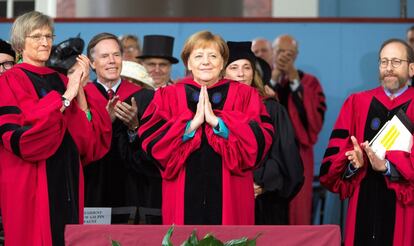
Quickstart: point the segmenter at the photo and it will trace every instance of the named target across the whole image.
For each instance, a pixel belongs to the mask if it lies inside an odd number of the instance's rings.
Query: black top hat
[[[176,64],[180,61],[176,58],[172,56],[173,52],[174,38],[170,36],[162,35],[146,35],[145,37],[144,35],[144,40],[142,54],[136,58],[146,59],[144,58],[163,58],[169,60],[172,64]]]
[[[16,56],[15,51],[14,51],[9,43],[1,39],[0,40],[0,53],[7,54],[13,57],[14,60]]]
[[[233,62],[240,59],[246,59],[250,61],[254,69],[256,62],[256,57],[252,51],[251,52],[251,48],[252,42],[248,41],[238,42],[228,41],[227,43],[229,50],[229,58],[226,67]]]
[[[78,37],[74,38],[70,38],[54,46],[53,47],[48,61],[47,62],[47,66],[49,66],[59,70],[61,72],[65,73],[76,63],[76,59],[78,55],[82,54],[84,47],[84,40]]]

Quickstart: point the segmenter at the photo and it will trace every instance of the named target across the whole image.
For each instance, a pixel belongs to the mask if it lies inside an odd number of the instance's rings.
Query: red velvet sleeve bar
[[[206,126],[206,135],[209,142],[213,149],[222,156],[224,165],[234,174],[243,175],[245,171],[256,167],[264,157],[268,151],[272,142],[273,128],[270,118],[258,93],[254,89],[239,83],[231,83],[226,104],[222,110],[215,110],[215,114],[222,119],[229,131],[229,135],[228,139],[223,138],[214,133],[210,126]]]
[[[302,100],[303,106],[305,110],[306,115],[305,116],[308,123],[307,129],[301,122],[300,115],[293,102],[293,99],[291,95],[288,108],[288,112],[291,118],[292,124],[293,124],[298,141],[303,145],[308,146],[312,146],[316,143],[318,135],[322,128],[326,109],[325,97],[320,83],[317,78],[309,74],[305,74],[301,81],[302,93]]]
[[[353,95],[348,98],[342,107],[337,120],[331,134],[325,154],[320,169],[320,182],[331,191],[340,194],[341,200],[351,196],[356,186],[358,186],[364,176],[362,170],[359,170],[355,175],[348,179],[344,179],[343,175],[347,167],[349,162],[345,154],[346,151],[352,150],[353,146],[350,138],[353,134],[358,140],[362,139],[360,135],[364,133],[362,132],[358,134],[354,132],[355,126],[351,125],[356,122],[353,118],[356,116],[351,112],[354,112],[355,102],[355,96]]]
[[[65,132],[65,123],[63,115],[60,111],[62,104],[61,96],[56,92],[49,93],[41,99],[34,98],[29,90],[32,86],[28,81],[30,82],[24,74],[15,70],[15,73],[8,73],[3,75],[0,80],[0,90],[3,94],[0,98],[0,106],[3,112],[0,116],[0,129],[1,137],[4,147],[26,161],[34,162],[46,159],[54,154],[59,145],[55,143],[61,142]],[[21,106],[31,110],[20,111]],[[15,113],[10,113],[7,109],[12,109]],[[16,98],[20,99],[18,102]]]
[[[144,114],[141,127],[139,129],[138,133],[142,141],[142,146],[144,150],[158,162],[161,173],[164,179],[174,179],[183,167],[188,156],[196,149],[200,146],[201,140],[201,128],[197,129],[194,137],[184,142],[182,139],[187,122],[193,118],[193,113],[185,106],[179,106],[186,99],[177,97],[177,90],[184,90],[183,85],[177,85],[158,89],[154,95],[154,97]]]
[[[94,85],[88,84],[85,88],[85,94],[87,98],[87,102],[93,119],[89,122],[84,112],[77,107],[76,108],[72,108],[71,113],[81,115],[76,118],[81,120],[74,122],[68,122],[69,126],[69,129],[73,128],[72,135],[76,134],[77,145],[79,146],[81,158],[84,165],[101,158],[106,154],[110,147],[112,135],[112,123],[108,113],[105,107],[107,102]]]

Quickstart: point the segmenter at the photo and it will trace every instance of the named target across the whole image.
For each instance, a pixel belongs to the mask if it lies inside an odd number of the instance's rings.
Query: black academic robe
[[[275,131],[271,148],[262,166],[254,171],[254,182],[264,188],[264,193],[256,197],[255,208],[255,224],[284,225],[288,224],[289,201],[298,193],[303,184],[304,178],[303,166],[298,147],[295,138],[295,133],[288,115],[286,109],[274,99],[269,98],[264,101],[267,110],[272,120]]]
[[[107,207],[136,206],[138,207],[144,203],[144,186],[145,182],[142,173],[138,173],[130,156],[131,152],[126,151],[131,148],[139,150],[140,146],[136,140],[130,143],[126,125],[117,118],[112,124],[112,138],[111,147],[107,154],[101,159],[92,163],[84,168],[85,178],[85,206],[90,207]],[[138,118],[140,119],[148,104],[151,100],[154,92],[143,88],[123,79],[115,94],[119,96],[119,100],[124,101],[130,104],[132,95],[137,102],[138,112]],[[104,88],[99,84],[95,82],[88,85],[95,87],[101,92],[100,96],[108,101],[108,96]]]

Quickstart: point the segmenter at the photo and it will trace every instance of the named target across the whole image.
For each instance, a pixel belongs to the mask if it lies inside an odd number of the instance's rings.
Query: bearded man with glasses
[[[379,52],[379,77],[381,86],[370,90],[351,95],[344,103],[331,135],[320,170],[320,182],[331,191],[339,194],[342,199],[349,198],[345,235],[345,245],[414,245],[414,238],[412,231],[414,224],[414,158],[412,148],[412,139],[414,116],[414,88],[407,85],[410,77],[414,75],[414,51],[404,40],[390,39],[383,43]],[[405,127],[393,128],[395,132],[383,138],[379,137],[380,142],[385,148],[385,153],[381,154],[373,148],[369,142],[395,114]],[[390,147],[399,134],[404,134],[407,140],[399,142],[400,146],[408,146],[404,149]],[[402,133],[405,128],[411,133]]]
[[[15,62],[16,55],[10,44],[5,41],[4,40],[0,39],[0,76],[7,70],[8,70],[14,66]]]

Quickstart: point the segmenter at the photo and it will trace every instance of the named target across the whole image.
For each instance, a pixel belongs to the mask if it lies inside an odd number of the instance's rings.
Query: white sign
[[[109,207],[85,207],[84,210],[84,224],[111,224],[111,208]]]

